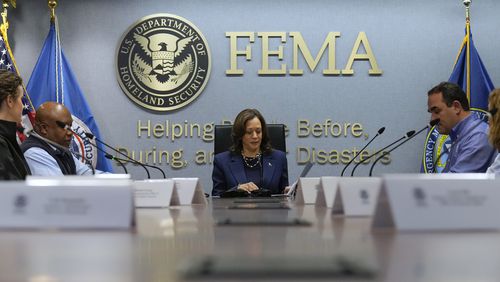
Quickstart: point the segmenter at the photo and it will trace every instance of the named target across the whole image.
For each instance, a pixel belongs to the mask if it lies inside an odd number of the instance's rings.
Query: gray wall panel
[[[100,127],[104,139],[112,144],[144,151],[154,146],[171,150],[183,148],[185,157],[190,163],[187,168],[173,170],[164,166],[170,176],[200,176],[207,191],[211,189],[211,165],[198,166],[192,162],[193,151],[200,149],[212,150],[213,144],[196,138],[186,138],[172,142],[163,138],[138,138],[136,132],[137,120],[185,122],[203,123],[233,118],[244,107],[258,107],[268,120],[286,123],[290,128],[290,135],[287,140],[290,176],[294,177],[301,171],[296,162],[295,147],[301,146],[341,150],[355,146],[359,148],[366,142],[363,138],[297,138],[296,119],[307,119],[313,122],[322,122],[328,118],[338,122],[361,122],[365,133],[373,135],[380,126],[387,126],[387,132],[375,143],[373,149],[388,143],[408,130],[420,128],[428,121],[426,91],[436,83],[448,79],[457,52],[464,34],[464,8],[460,0],[426,1],[319,1],[159,1],[89,0],[83,1],[61,1],[57,11],[64,50],[77,76]],[[207,39],[212,53],[212,71],[210,80],[201,96],[187,107],[169,114],[158,114],[142,110],[125,96],[118,85],[115,67],[115,53],[121,37],[128,27],[142,17],[159,12],[171,13],[186,18],[197,26]],[[303,76],[258,77],[257,72],[261,65],[260,38],[252,45],[253,59],[250,63],[239,57],[239,66],[245,70],[245,75],[238,77],[225,76],[225,70],[229,68],[229,39],[224,36],[227,31],[300,31],[312,52],[316,54],[329,31],[340,31],[342,36],[336,40],[337,68],[343,69],[359,31],[365,31],[379,65],[384,72],[382,76],[369,76],[367,62],[355,62],[353,76],[323,76],[320,72],[328,65],[325,54],[315,72],[310,72],[303,59],[299,57],[299,64],[304,70]],[[11,10],[9,16],[11,27],[9,33],[21,73],[27,82],[48,31],[49,19],[46,1],[19,1],[17,10]],[[500,44],[497,12],[500,7],[499,1],[474,1],[472,8],[472,29],[476,45],[494,83],[500,82],[500,68],[496,54]],[[391,164],[377,166],[376,173],[419,171],[424,139],[423,134],[393,154]],[[338,175],[343,166],[326,164],[312,168],[311,175]],[[288,37],[285,45],[283,62],[290,68],[292,61],[292,40]],[[131,169],[135,179],[143,176],[142,168]],[[368,167],[360,167],[359,175],[366,175]],[[278,66],[278,61],[273,57],[270,66]],[[271,46],[276,48],[278,40],[273,40]],[[241,40],[240,50],[246,40]]]

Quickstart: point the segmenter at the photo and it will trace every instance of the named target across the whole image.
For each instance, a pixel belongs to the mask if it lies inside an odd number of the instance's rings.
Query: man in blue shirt
[[[467,173],[476,172],[485,172],[496,156],[496,150],[488,143],[488,124],[483,121],[473,114],[471,114],[468,100],[464,91],[456,84],[448,82],[442,82],[428,91],[428,112],[431,113],[431,120],[440,120],[437,126],[439,133],[449,135],[452,142],[448,155],[448,160],[443,172]]]
[[[73,122],[72,116],[68,109],[63,105],[55,102],[45,102],[37,109],[34,127],[35,134],[33,134],[20,145],[32,174],[32,175],[45,176],[80,175],[92,175],[94,170],[81,162],[69,151],[73,133],[65,128],[60,126],[57,122],[63,123],[70,126]],[[100,171],[94,171],[97,173],[103,173]]]

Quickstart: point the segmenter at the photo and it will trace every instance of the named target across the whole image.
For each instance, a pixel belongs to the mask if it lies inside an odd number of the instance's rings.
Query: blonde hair
[[[497,149],[500,150],[500,113],[496,113],[490,120],[489,139],[490,143]],[[490,94],[488,101],[489,101],[489,112],[493,109],[500,109],[500,88],[499,90],[498,88],[493,90]]]

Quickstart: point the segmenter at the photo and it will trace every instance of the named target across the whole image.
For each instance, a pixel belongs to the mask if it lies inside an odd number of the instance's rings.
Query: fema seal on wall
[[[169,14],[154,14],[141,19],[130,27],[124,34],[117,51],[117,73],[119,83],[124,93],[135,103],[147,109],[160,112],[172,111],[186,106],[198,97],[202,92],[208,81],[210,75],[211,61],[210,51],[206,40],[197,27],[187,20],[181,17]]]

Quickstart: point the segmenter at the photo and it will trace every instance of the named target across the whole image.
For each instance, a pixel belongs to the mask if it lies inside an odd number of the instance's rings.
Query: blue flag
[[[494,88],[493,84],[475,47],[470,30],[470,24],[468,19],[466,23],[465,35],[451,75],[448,81],[460,85],[467,95],[472,113],[478,115],[482,120],[487,120],[486,112],[488,107],[488,100],[489,94]],[[426,173],[433,172],[440,172],[444,169],[447,159],[447,151],[451,142],[447,135],[440,135],[434,126],[429,132],[426,139],[421,171]]]
[[[51,23],[49,33],[45,41],[40,55],[34,68],[27,86],[27,90],[34,106],[37,107],[44,102],[49,101],[54,101],[65,105],[72,114],[74,121],[72,126],[73,130],[83,136],[88,132],[100,139],[100,135],[97,125],[75,76],[72,71],[69,63],[66,58],[62,49],[57,24],[57,20]],[[112,167],[108,159],[104,158],[104,153],[95,149],[90,142],[102,149],[100,144],[95,144],[95,141],[88,138],[82,138],[74,134],[71,149],[76,155],[85,156],[86,159],[91,161],[94,166],[103,171],[112,171]]]

